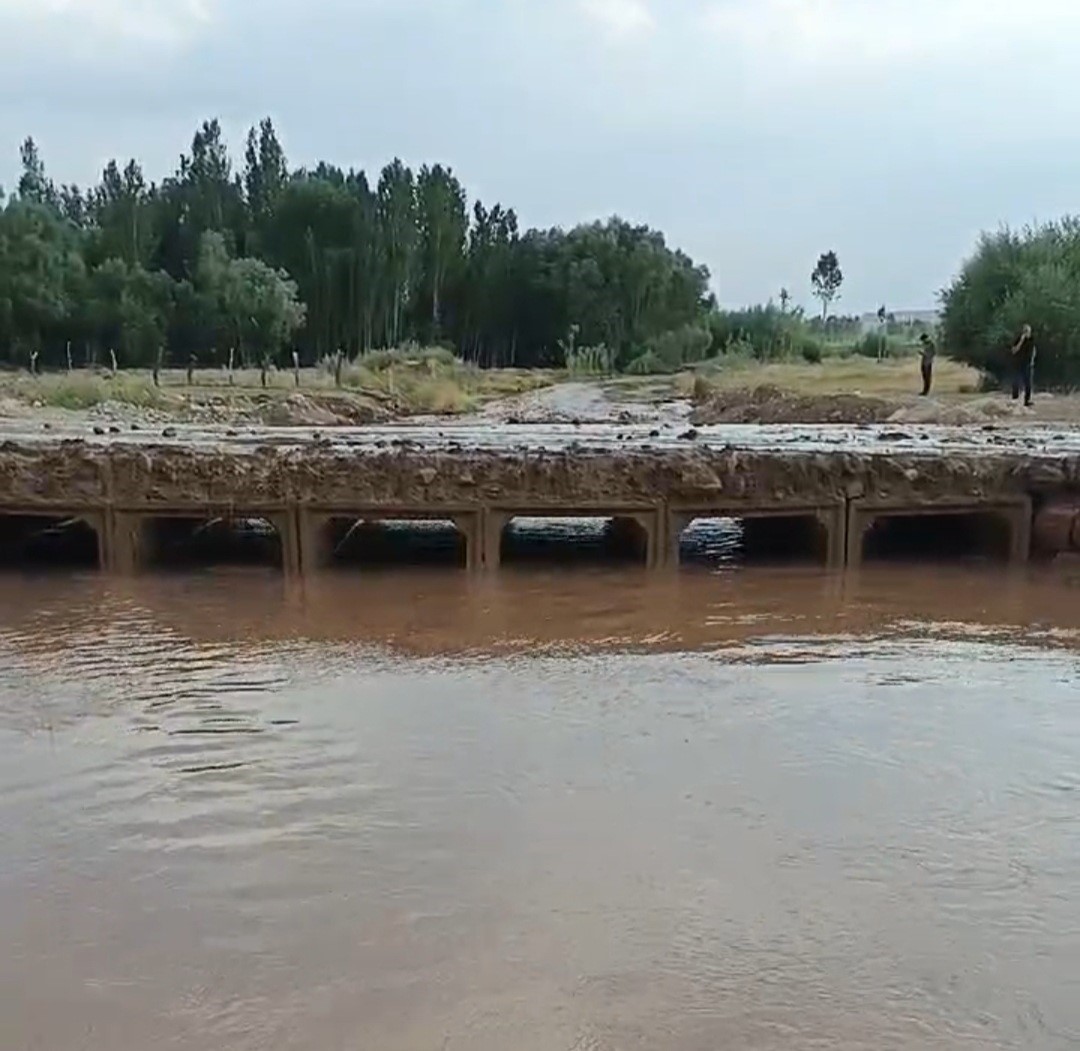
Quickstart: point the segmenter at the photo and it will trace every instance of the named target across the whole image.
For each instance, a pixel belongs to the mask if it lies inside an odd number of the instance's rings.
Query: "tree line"
[[[585,348],[598,349],[617,367],[700,343],[715,310],[707,269],[666,244],[662,233],[615,218],[566,230],[521,230],[513,208],[470,200],[452,170],[437,163],[414,171],[396,159],[370,181],[366,173],[324,164],[292,170],[270,119],[251,129],[240,168],[235,169],[218,120],[203,122],[172,176],[150,183],[136,160],[108,163],[95,187],[54,183],[32,138],[23,143],[19,184],[0,208],[0,360],[13,364],[105,363],[113,357],[128,366],[223,362],[288,361],[296,351],[304,363],[411,343],[447,345],[463,358],[482,365],[559,366]]]

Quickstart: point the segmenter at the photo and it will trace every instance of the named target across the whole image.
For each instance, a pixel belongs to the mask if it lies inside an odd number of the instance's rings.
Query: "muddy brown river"
[[[238,569],[127,581],[61,575],[0,580],[0,1047],[7,1051],[715,1051],[722,1048],[1074,1048],[1080,1046],[1080,570],[886,567],[846,579],[808,570],[687,571],[673,577],[604,569],[506,571],[487,580],[427,569],[286,583],[264,570]]]

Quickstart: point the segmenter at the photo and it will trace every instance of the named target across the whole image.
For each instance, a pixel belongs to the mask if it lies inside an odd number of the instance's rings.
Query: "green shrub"
[[[1080,383],[1080,217],[1067,217],[1059,222],[983,235],[973,255],[965,263],[960,274],[943,295],[943,341],[952,356],[1000,379],[1012,369],[1010,349],[1024,323],[1033,325],[1038,353],[1038,370],[1041,382],[1062,388]]]
[[[631,375],[653,375],[670,373],[674,370],[661,360],[659,356],[652,350],[647,350],[630,360],[624,371]]]
[[[684,365],[692,364],[704,359],[708,354],[713,342],[713,335],[707,327],[696,325],[688,325],[666,332],[654,338],[647,350],[662,363],[667,371],[673,371]]]
[[[610,374],[614,369],[614,353],[604,344],[591,347],[569,347],[565,349],[566,366],[568,371],[573,375],[599,375]]]

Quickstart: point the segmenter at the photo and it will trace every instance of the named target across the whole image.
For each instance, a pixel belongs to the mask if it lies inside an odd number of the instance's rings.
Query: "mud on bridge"
[[[1080,549],[1080,433],[964,431],[955,428],[719,427],[675,434],[629,426],[535,426],[528,428],[380,426],[321,434],[293,429],[231,433],[173,427],[158,435],[0,434],[0,563],[75,563],[122,573],[199,561],[208,550],[273,562],[292,575],[328,568],[352,553],[376,565],[393,553],[391,524],[407,522],[464,569],[492,570],[513,554],[510,533],[518,521],[601,520],[609,551],[654,570],[679,565],[686,533],[702,521],[738,522],[746,552],[837,567],[901,555],[959,558],[975,555],[1011,562]]]

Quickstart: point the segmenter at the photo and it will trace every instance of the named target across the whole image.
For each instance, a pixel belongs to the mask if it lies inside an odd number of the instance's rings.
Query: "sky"
[[[199,121],[219,116],[238,157],[246,129],[265,115],[273,118],[293,166],[327,161],[376,171],[396,155],[411,164],[449,163],[473,197],[515,207],[524,226],[565,226],[615,214],[660,228],[672,243],[709,267],[720,303],[733,306],[775,298],[782,286],[810,307],[809,273],[821,251],[836,250],[846,277],[839,311],[931,308],[983,231],[1052,219],[1080,207],[1080,65],[1074,59],[1080,4],[1073,0],[494,0],[0,0],[0,186],[17,181],[19,142],[33,134],[56,182],[92,183],[110,158],[138,157],[155,181],[174,170]]]

